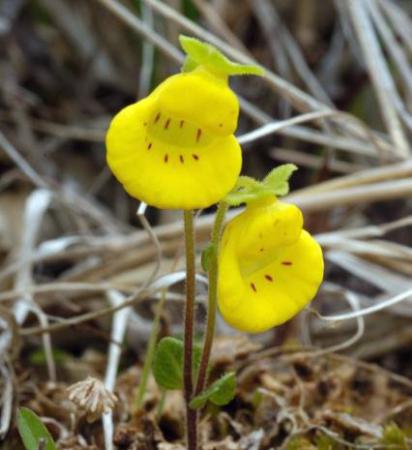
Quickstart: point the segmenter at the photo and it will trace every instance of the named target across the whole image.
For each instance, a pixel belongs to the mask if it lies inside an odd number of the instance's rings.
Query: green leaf
[[[225,197],[224,201],[231,206],[238,206],[243,203],[247,203],[250,201],[269,195],[262,185],[262,183],[250,177],[244,176],[240,176],[233,190]]]
[[[27,408],[19,408],[17,416],[17,426],[22,440],[26,449],[27,450],[38,450],[41,443],[43,440],[43,446],[44,450],[57,450],[57,448],[50,433],[40,419],[34,412]]]
[[[234,189],[223,199],[231,206],[238,206],[243,203],[247,203],[265,198],[265,197],[286,195],[289,191],[289,185],[288,181],[292,173],[298,168],[293,164],[285,164],[275,168],[267,175],[263,181],[258,181],[250,177],[240,176]]]
[[[211,45],[194,38],[182,35],[180,35],[179,40],[182,47],[188,56],[187,61],[184,62],[183,71],[187,72],[192,70],[199,65],[202,65],[212,72],[224,75],[256,75],[261,76],[264,74],[264,70],[260,67],[256,65],[248,65],[235,63],[231,61],[226,57],[217,49]]]
[[[248,176],[239,176],[239,177],[236,184],[236,189],[248,189],[259,188],[261,185],[261,183],[253,178]]]
[[[183,344],[180,340],[170,337],[165,337],[159,341],[154,357],[153,364],[153,374],[159,386],[170,390],[182,388],[183,382]]]
[[[190,404],[190,408],[197,409],[203,406],[208,401],[209,401],[216,405],[221,406],[228,404],[235,396],[236,382],[235,372],[230,372],[225,374],[199,395],[193,398]]]
[[[165,337],[160,340],[156,349],[153,361],[153,374],[158,385],[166,389],[171,390],[182,389],[183,385],[183,371],[184,345],[181,340],[171,337]],[[201,353],[201,347],[194,343],[193,350],[193,368],[194,372],[197,372],[200,363]]]
[[[289,180],[293,172],[297,170],[297,166],[293,164],[284,164],[273,169],[264,179],[262,183],[267,189],[271,190],[274,194],[278,196],[282,196],[286,195],[289,191]]]
[[[244,203],[247,203],[267,197],[274,196],[271,192],[267,190],[262,187],[252,188],[251,189],[247,188],[241,190],[237,192],[232,192],[227,195],[224,200],[227,203],[231,206],[238,206]]]

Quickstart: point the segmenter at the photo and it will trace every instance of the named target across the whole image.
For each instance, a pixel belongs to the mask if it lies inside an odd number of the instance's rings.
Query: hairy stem
[[[218,206],[211,238],[211,244],[213,248],[212,256],[209,263],[208,275],[209,281],[207,319],[206,328],[200,365],[195,391],[195,395],[200,394],[204,389],[206,385],[208,372],[208,368],[211,352],[215,331],[216,316],[217,310],[217,292],[218,270],[218,254],[220,238],[225,215],[228,208],[228,204],[224,202],[220,202]]]
[[[193,393],[193,345],[194,323],[195,285],[195,246],[193,212],[184,210],[184,217],[185,250],[186,256],[186,301],[184,319],[184,363],[183,372],[184,394],[186,405],[186,420],[187,446],[189,450],[197,450],[197,412],[189,406]]]

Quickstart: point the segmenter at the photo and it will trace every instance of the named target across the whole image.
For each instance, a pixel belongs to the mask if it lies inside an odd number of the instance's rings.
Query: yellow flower
[[[219,201],[234,187],[241,168],[242,159],[240,147],[233,134],[237,126],[240,105],[235,95],[228,85],[228,76],[233,75],[263,75],[263,70],[259,66],[238,64],[229,60],[213,46],[186,36],[180,36],[179,40],[187,55],[182,73],[170,77],[162,83],[146,98],[121,110],[111,122],[106,138],[107,160],[112,171],[130,195],[151,205],[161,208],[191,209],[207,207]]]
[[[281,202],[272,197],[248,203],[246,210],[229,222],[223,234],[219,259],[218,301],[220,310],[225,320],[234,327],[240,330],[253,333],[265,331],[290,319],[308,304],[315,296],[323,277],[323,258],[320,246],[303,228],[303,219],[301,211],[295,206]]]
[[[235,184],[241,168],[241,149],[233,134],[237,126],[239,110],[238,99],[228,86],[227,77],[214,74],[199,65],[191,72],[174,75],[163,82],[146,98],[121,110],[114,118],[107,133],[107,161],[112,171],[130,195],[151,205],[161,208],[175,208],[190,209],[207,207],[217,202],[229,192]]]

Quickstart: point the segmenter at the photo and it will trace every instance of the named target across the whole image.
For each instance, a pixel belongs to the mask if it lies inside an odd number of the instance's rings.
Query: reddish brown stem
[[[186,405],[186,422],[187,446],[189,450],[197,450],[197,412],[189,407],[193,392],[193,345],[194,323],[195,287],[195,244],[193,220],[193,215],[192,211],[184,211],[185,248],[186,258],[186,299],[184,319],[184,361],[183,374],[184,394]]]

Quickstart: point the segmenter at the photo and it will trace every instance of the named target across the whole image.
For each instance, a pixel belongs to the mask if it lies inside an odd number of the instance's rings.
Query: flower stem
[[[215,328],[217,308],[217,292],[218,270],[218,254],[221,232],[226,212],[228,208],[228,204],[223,201],[219,203],[212,233],[211,242],[213,249],[212,257],[209,263],[208,275],[209,281],[207,318],[206,329],[198,375],[195,391],[195,395],[199,395],[204,390],[207,380],[209,361],[215,332]]]
[[[184,355],[183,374],[184,394],[186,405],[186,422],[187,444],[188,450],[197,450],[197,412],[189,406],[193,393],[193,345],[194,323],[195,285],[195,246],[193,212],[185,210],[184,215],[185,250],[186,256],[186,300],[184,318]]]

